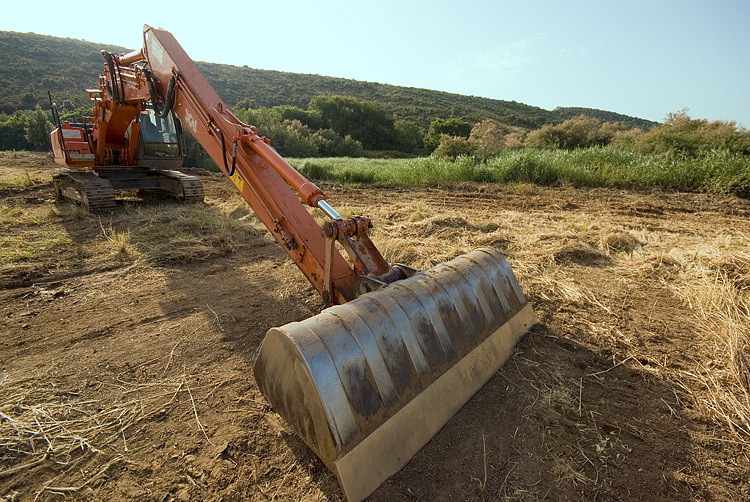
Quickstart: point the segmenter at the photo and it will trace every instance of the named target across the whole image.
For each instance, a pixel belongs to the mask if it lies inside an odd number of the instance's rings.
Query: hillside
[[[644,129],[648,129],[655,124],[654,122],[636,118],[614,112],[596,109],[580,107],[557,107],[552,112],[562,119],[569,119],[581,115],[585,115],[589,117],[598,119],[603,122],[619,122]]]
[[[47,91],[51,91],[57,101],[70,100],[78,106],[87,106],[84,89],[98,86],[98,76],[103,70],[103,59],[99,51],[104,50],[118,53],[126,50],[120,47],[98,44],[80,40],[66,39],[26,33],[4,32],[0,31],[0,112],[10,113],[16,110],[34,108],[38,102],[43,105],[48,102]]]
[[[433,118],[461,117],[471,122],[492,118],[508,124],[533,129],[545,124],[559,122],[571,116],[571,110],[579,110],[588,115],[598,117],[613,117],[629,126],[635,126],[647,129],[655,124],[651,121],[600,110],[577,108],[560,108],[551,111],[521,103],[421,89],[403,87],[316,75],[308,75],[198,62],[199,68],[225,101],[232,107],[243,98],[252,99],[259,106],[269,107],[284,104],[306,107],[312,97],[320,95],[342,95],[377,101],[396,118],[410,118],[426,128]],[[47,90],[51,91],[57,103],[68,100],[76,106],[87,106],[83,89],[95,86],[104,66],[100,51],[125,52],[129,49],[72,39],[33,34],[0,31],[0,112],[9,113],[47,103]]]

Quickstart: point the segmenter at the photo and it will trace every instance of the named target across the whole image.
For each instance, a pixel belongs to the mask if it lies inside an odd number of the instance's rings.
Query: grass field
[[[431,157],[411,159],[373,159],[331,158],[293,159],[290,163],[304,174],[314,179],[352,183],[371,183],[404,185],[435,184],[466,181],[479,182],[530,183],[548,186],[560,184],[568,184],[579,187],[644,188],[659,188],[664,190],[732,194],[746,197],[750,196],[750,157],[716,150],[700,158],[681,157],[672,155],[648,155],[608,148],[593,147],[571,151],[526,149],[517,151],[507,151],[498,157],[483,163],[469,157],[460,157],[455,161]]]

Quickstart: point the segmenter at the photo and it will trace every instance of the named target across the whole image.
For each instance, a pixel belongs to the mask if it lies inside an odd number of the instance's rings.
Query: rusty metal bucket
[[[345,304],[332,307],[314,317],[269,330],[263,342],[253,371],[262,393],[289,425],[335,473],[348,501],[360,501],[377,488],[384,480],[401,469],[490,378],[511,355],[517,342],[537,320],[505,258],[496,250],[480,249]]]

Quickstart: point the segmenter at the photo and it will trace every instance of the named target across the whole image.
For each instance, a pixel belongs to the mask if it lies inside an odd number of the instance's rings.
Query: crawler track
[[[186,203],[195,203],[204,201],[204,189],[201,180],[197,177],[184,174],[178,171],[150,171],[141,178],[137,176],[133,178],[113,177],[109,179],[114,170],[100,176],[90,171],[78,171],[65,168],[55,170],[53,181],[57,198],[71,200],[85,206],[91,211],[112,209],[116,207],[116,200],[115,189],[134,188],[142,183],[144,189],[153,189],[157,192],[177,199]]]
[[[53,183],[57,197],[72,200],[85,206],[92,211],[111,209],[116,207],[116,198],[114,190],[110,182],[98,176],[91,172],[78,172],[67,169],[57,169],[53,175]]]
[[[202,202],[204,199],[204,189],[201,180],[195,176],[187,175],[178,171],[162,171],[161,175],[181,182],[183,195],[180,198],[187,203],[191,203]]]

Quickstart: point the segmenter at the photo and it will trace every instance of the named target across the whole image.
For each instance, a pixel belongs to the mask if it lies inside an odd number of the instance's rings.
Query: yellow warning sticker
[[[244,187],[244,180],[240,177],[238,172],[235,172],[231,177],[231,178],[233,182],[240,192],[242,192]]]

